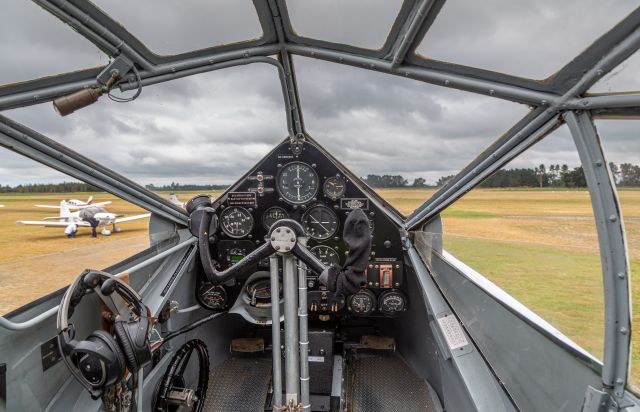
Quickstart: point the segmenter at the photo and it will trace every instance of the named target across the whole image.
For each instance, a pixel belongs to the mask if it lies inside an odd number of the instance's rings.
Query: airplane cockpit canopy
[[[501,311],[514,312],[520,306],[473,275],[443,251],[441,212],[556,130],[565,128],[573,140],[593,205],[602,264],[606,310],[603,357],[599,361],[531,314],[520,315],[602,379],[585,378],[581,387],[607,392],[618,406],[626,403],[631,322],[628,253],[615,183],[594,120],[599,119],[637,119],[640,114],[640,83],[636,75],[640,44],[640,8],[637,1],[572,1],[352,0],[231,0],[176,2],[109,0],[35,0],[0,4],[0,146],[112,194],[151,212],[150,243],[174,248],[188,237],[192,253],[171,268],[165,289],[141,280],[142,297],[153,295],[152,317],[169,310],[173,281],[189,269],[210,280],[248,260],[256,272],[236,279],[239,283],[209,282],[198,299],[201,306],[217,311],[221,294],[246,322],[262,327],[270,322],[260,299],[267,289],[272,261],[260,253],[270,246],[294,247],[274,231],[276,222],[287,220],[286,229],[306,234],[310,253],[325,266],[361,266],[367,282],[357,285],[343,284],[345,296],[321,288],[320,273],[307,278],[309,308],[321,319],[342,320],[351,316],[387,321],[434,297],[425,292],[438,271],[468,273],[458,285],[450,275],[432,290],[455,296],[471,283],[483,291],[494,290]],[[188,170],[193,181],[235,182],[211,202],[185,208],[164,198],[138,181],[158,170]],[[417,169],[438,185],[419,206],[407,212],[399,210],[374,189],[363,165],[379,165],[378,173],[398,174]],[[483,357],[499,364],[485,376],[515,376],[517,371],[500,363],[501,343],[473,336],[477,307],[460,302],[459,315],[470,332],[459,347],[429,339],[430,347],[449,347],[442,356],[450,359],[467,354],[465,345],[483,347]],[[348,240],[355,210],[363,211],[371,238],[361,260]],[[529,398],[526,385],[501,382],[514,405],[531,406],[549,394],[541,392]],[[208,238],[207,250],[215,263],[196,270],[184,264]],[[446,328],[448,301],[439,308],[424,306],[430,328]],[[108,210],[90,206],[79,213],[85,219]],[[555,393],[545,405],[551,408],[561,404],[564,394]],[[263,90],[259,97],[242,97],[242,91]],[[178,145],[185,135],[195,136],[187,147]],[[214,108],[206,104],[222,94],[233,98],[217,100]],[[157,260],[170,255],[157,246]],[[243,176],[232,175],[237,165],[243,165]],[[209,221],[193,217],[206,209]],[[134,255],[128,262],[136,270],[140,263]],[[244,119],[237,123],[226,122],[229,115]],[[49,55],[28,52],[38,46]],[[6,327],[21,328],[2,317]],[[257,118],[264,122],[260,127],[250,125]],[[583,402],[583,391],[571,402]],[[62,117],[45,122],[55,112]],[[134,178],[118,171],[131,170]],[[19,23],[28,17],[30,26]]]

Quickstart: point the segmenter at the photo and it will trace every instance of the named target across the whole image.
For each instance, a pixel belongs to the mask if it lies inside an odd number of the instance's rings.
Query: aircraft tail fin
[[[60,218],[68,218],[71,216],[71,212],[66,201],[64,200],[63,199],[60,203]]]

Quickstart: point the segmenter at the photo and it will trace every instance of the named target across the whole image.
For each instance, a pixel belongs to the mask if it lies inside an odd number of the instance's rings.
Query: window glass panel
[[[287,0],[287,6],[293,30],[300,36],[331,42],[372,49],[380,49],[384,44],[402,5],[403,0],[351,0],[347,1],[331,0]]]
[[[577,154],[567,127],[563,126],[529,151],[485,181],[481,187],[474,189],[442,213],[444,232],[444,249],[486,277],[551,324],[597,358],[602,359],[604,338],[604,301],[598,241],[590,198]]]
[[[115,232],[112,224],[97,228],[96,238],[91,237],[91,228],[78,223],[76,237],[66,237],[69,217],[60,209],[61,201],[66,200],[73,215],[80,210],[72,205],[92,200],[92,204],[105,209],[96,211],[129,217],[147,214],[147,211],[112,195],[0,147],[0,231],[0,292],[4,298],[0,302],[0,316],[10,312],[32,301],[67,285],[86,268],[105,269],[149,247],[148,216],[115,225],[121,231]],[[34,224],[16,224],[17,221],[30,221]],[[45,225],[57,225],[52,228]],[[109,234],[102,229],[110,230]],[[98,205],[103,202],[111,203]]]
[[[431,85],[421,82],[312,59],[296,58],[295,62],[301,102],[306,127],[310,134],[359,176],[402,176],[401,180],[386,178],[382,180],[368,179],[369,184],[374,187],[389,186],[394,188],[380,191],[388,199],[404,199],[409,202],[398,207],[406,214],[413,210],[411,201],[423,201],[440,179],[456,173],[528,112],[528,107],[497,99]],[[418,191],[404,191],[415,184]]]
[[[23,0],[0,1],[0,54],[2,58],[0,73],[0,84],[30,80],[35,78],[104,65],[108,62],[108,57],[89,41],[76,32],[67,25],[31,1]]]
[[[632,301],[633,305],[631,359],[629,384],[633,387],[635,392],[640,394],[640,326],[640,312],[637,308],[640,300],[640,283],[638,279],[640,272],[640,144],[638,137],[638,131],[640,127],[640,122],[636,120],[598,120],[596,124],[606,152],[607,159],[610,163],[618,189],[618,195],[623,215],[631,273]]]
[[[640,79],[638,75],[640,71],[640,53],[636,52],[625,61],[598,81],[590,90],[591,93],[627,92],[630,91],[640,91]]]
[[[125,0],[93,0],[93,2],[113,18],[121,23],[151,50],[161,55],[173,55],[220,45],[234,43],[256,39],[262,37],[262,30],[252,0],[192,0],[176,2],[172,1],[144,0],[129,1]]]
[[[427,58],[455,63],[526,77],[540,79],[545,78],[561,68],[638,6],[638,1],[565,0],[560,2],[553,0],[528,1],[524,0],[501,0],[479,1],[447,0],[438,17],[418,48],[417,53]]]
[[[111,168],[142,185],[165,186],[173,184],[188,185],[229,185],[242,175],[287,135],[286,116],[279,79],[275,68],[265,64],[255,64],[187,77],[173,81],[145,87],[137,100],[124,104],[116,103],[104,97],[95,104],[65,117],[58,116],[49,104],[33,106],[8,111],[8,116]]]

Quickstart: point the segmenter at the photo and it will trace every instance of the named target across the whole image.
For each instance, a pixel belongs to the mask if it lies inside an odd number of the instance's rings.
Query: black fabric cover
[[[329,290],[344,294],[349,294],[356,293],[366,281],[366,272],[369,260],[369,256],[371,251],[371,231],[369,221],[365,212],[360,209],[355,209],[347,216],[343,233],[343,238],[349,248],[349,253],[342,269],[336,267],[332,267],[324,271],[320,276],[319,281],[327,286]]]

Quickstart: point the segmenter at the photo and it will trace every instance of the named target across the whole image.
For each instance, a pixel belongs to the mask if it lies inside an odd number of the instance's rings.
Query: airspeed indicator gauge
[[[228,207],[220,214],[220,225],[224,233],[233,238],[241,238],[247,236],[253,228],[254,221],[250,212],[246,209],[242,207]]]
[[[325,196],[335,201],[336,200],[344,196],[346,189],[346,182],[342,177],[338,176],[334,176],[326,179],[323,186],[323,189]]]
[[[319,189],[319,179],[315,170],[308,164],[301,162],[291,162],[284,166],[278,173],[276,185],[278,192],[284,201],[294,204],[304,204],[314,199]]]

